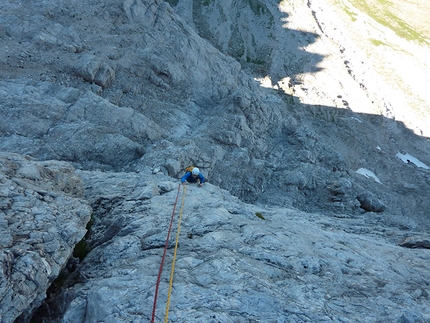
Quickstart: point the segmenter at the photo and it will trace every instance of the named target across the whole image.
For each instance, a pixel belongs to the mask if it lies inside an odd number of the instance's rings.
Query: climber
[[[201,187],[205,180],[204,176],[202,175],[197,167],[195,167],[191,169],[193,170],[191,171],[190,172],[187,168],[185,175],[181,178],[181,183],[185,185],[186,183],[186,181],[190,183],[198,183],[198,186]]]

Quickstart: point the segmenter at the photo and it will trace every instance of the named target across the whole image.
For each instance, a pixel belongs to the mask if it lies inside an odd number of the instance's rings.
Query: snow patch
[[[271,78],[268,76],[263,77],[265,78],[254,78],[254,80],[259,82],[261,87],[268,88],[274,88],[272,84],[273,84]]]
[[[412,156],[406,152],[402,151],[403,152],[399,152],[395,155],[399,158],[405,163],[412,163],[416,165],[418,167],[426,169],[430,169],[430,167],[429,167],[416,158]]]
[[[378,178],[373,172],[369,170],[364,168],[361,168],[357,170],[356,173],[360,174],[368,178],[372,178],[377,182],[382,184],[380,180]]]

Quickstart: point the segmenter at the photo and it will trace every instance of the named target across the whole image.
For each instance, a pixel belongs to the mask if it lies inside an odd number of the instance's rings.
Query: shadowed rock
[[[429,237],[417,236],[410,236],[412,237],[407,237],[400,245],[405,247],[412,248],[421,248],[430,249],[430,239]]]

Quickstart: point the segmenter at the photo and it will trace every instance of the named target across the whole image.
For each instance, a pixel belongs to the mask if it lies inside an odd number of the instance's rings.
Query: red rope
[[[162,271],[166,254],[167,249],[173,221],[174,219],[174,215],[177,203],[180,190],[180,183],[178,186],[178,190],[177,195],[175,200],[170,223],[163,254],[162,259],[160,266],[157,280],[156,285],[154,300],[153,307],[151,323],[154,323],[155,317],[156,305],[158,293],[159,285],[161,278]]]

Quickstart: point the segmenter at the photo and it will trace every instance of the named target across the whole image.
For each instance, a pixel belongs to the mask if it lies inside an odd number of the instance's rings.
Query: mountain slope
[[[364,317],[367,322],[412,320],[425,321],[430,317],[427,285],[430,277],[426,269],[429,258],[428,250],[406,249],[383,237],[402,234],[400,228],[381,224],[381,216],[369,215],[341,218],[283,208],[262,209],[242,202],[225,191],[207,183],[202,188],[192,185],[178,191],[178,182],[162,175],[90,172],[79,172],[87,188],[86,198],[95,208],[96,221],[87,240],[93,249],[66,283],[63,292],[52,296],[57,303],[56,309],[66,311],[61,322],[99,321],[101,316],[105,322],[127,322],[150,321],[158,270],[176,195],[180,195],[157,301],[156,322],[164,319],[179,210],[182,216],[169,316],[171,322],[322,322],[361,321]],[[52,316],[48,321],[57,322]]]
[[[15,153],[30,156],[18,158],[71,163],[85,184],[85,200],[93,209],[92,225],[81,245],[89,247],[87,257],[60,260],[64,273],[48,292],[49,297],[33,318],[48,322],[85,322],[85,316],[100,321],[147,320],[175,187],[186,166],[197,165],[210,182],[201,190],[191,186],[187,196],[176,289],[185,301],[172,308],[172,319],[194,321],[204,320],[235,321],[264,320],[256,310],[272,316],[258,305],[268,303],[280,321],[355,320],[364,316],[375,322],[389,316],[389,320],[414,321],[428,320],[428,274],[422,270],[428,261],[429,151],[425,128],[408,118],[417,101],[430,102],[407,77],[401,92],[396,84],[409,67],[421,66],[420,80],[426,79],[426,63],[418,64],[429,48],[403,39],[377,24],[368,15],[344,3],[289,1],[278,3],[250,1],[167,2],[146,0],[68,1],[42,1],[30,4],[9,0],[0,3],[0,37],[4,45],[0,50],[0,149],[7,157]],[[27,321],[40,302],[27,301],[19,321]],[[396,74],[379,71],[401,58],[406,69],[395,68]],[[15,277],[8,262],[1,262],[6,277]],[[12,198],[3,206],[8,212],[17,206]],[[33,298],[43,299],[45,287],[34,292]],[[38,187],[29,187],[25,194],[38,196]],[[8,231],[13,222],[2,221],[2,230]],[[20,211],[30,215],[38,210],[26,207]],[[42,277],[48,286],[56,277]],[[48,218],[56,213],[47,209],[43,214]],[[378,64],[384,56],[389,65]],[[81,234],[86,226],[79,221]],[[256,267],[264,270],[259,278]],[[72,179],[76,175],[68,164]]]

